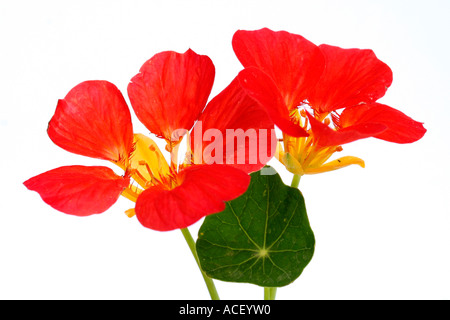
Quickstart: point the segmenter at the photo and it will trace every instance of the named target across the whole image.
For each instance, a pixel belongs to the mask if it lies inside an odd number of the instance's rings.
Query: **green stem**
[[[187,228],[183,228],[185,229],[181,229],[181,231],[194,257],[201,272],[208,290],[212,300],[220,300],[218,293],[214,284],[213,280],[207,276],[201,268],[197,254],[195,242],[191,234]]]
[[[301,176],[296,174],[294,174],[293,179],[291,183],[291,187],[298,188]]]
[[[265,287],[264,290],[264,299],[267,300],[275,300],[277,289],[276,287]],[[291,187],[298,188],[300,181],[301,176],[296,174],[294,174],[291,184]]]
[[[277,289],[276,287],[265,287],[264,290],[264,300],[275,300]]]

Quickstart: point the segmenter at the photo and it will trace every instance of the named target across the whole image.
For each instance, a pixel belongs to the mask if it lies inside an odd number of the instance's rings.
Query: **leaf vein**
[[[286,225],[276,240],[271,244],[267,250],[271,250],[269,249],[273,247],[272,246],[276,244],[286,231],[290,224],[290,223],[294,216],[299,204],[297,201],[295,207],[292,211],[292,213]]]
[[[240,220],[232,206],[230,202],[229,204],[229,208],[230,206],[231,211],[235,217],[237,221],[239,226],[243,232],[247,237],[253,244],[258,250],[262,250],[261,249],[257,243],[253,240],[247,232],[242,225]]]

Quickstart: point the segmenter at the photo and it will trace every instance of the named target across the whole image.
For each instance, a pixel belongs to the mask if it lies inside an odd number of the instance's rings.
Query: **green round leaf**
[[[313,256],[315,241],[307,216],[303,197],[299,190],[285,185],[278,174],[266,175],[256,172],[251,175],[252,179],[247,192],[240,197],[227,203],[226,208],[223,212],[206,217],[204,222],[199,231],[199,237],[197,243],[197,252],[202,268],[208,276],[219,280],[235,282],[245,282],[267,287],[279,287],[287,285],[298,278]]]

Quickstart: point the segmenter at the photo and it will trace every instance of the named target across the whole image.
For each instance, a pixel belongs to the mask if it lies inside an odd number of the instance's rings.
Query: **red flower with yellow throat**
[[[208,103],[215,76],[215,69],[211,60],[190,50],[182,54],[171,51],[158,53],[144,64],[128,85],[128,95],[136,115],[149,131],[166,142],[166,150],[171,154],[170,161],[166,159],[155,141],[144,135],[134,133],[129,108],[122,94],[116,86],[106,81],[86,81],[73,88],[58,104],[48,127],[48,135],[55,144],[70,152],[111,162],[123,169],[123,175],[118,175],[111,168],[104,166],[66,166],[54,169],[33,177],[24,183],[27,188],[38,192],[44,201],[55,209],[71,215],[86,216],[104,212],[114,204],[121,194],[136,203],[135,207],[127,211],[128,216],[136,215],[141,224],[149,228],[162,231],[185,228],[207,215],[222,211],[225,207],[225,201],[232,200],[246,191],[250,181],[249,173],[264,167],[265,162],[249,161],[252,151],[247,140],[235,145],[233,150],[244,149],[247,153],[242,163],[230,163],[228,154],[224,152],[224,162],[209,163],[207,157],[196,158],[189,146],[184,161],[179,162],[178,150],[183,136],[191,138],[191,129],[204,121],[201,130],[212,128],[224,132],[231,128],[271,130],[273,123],[264,110],[244,92],[236,79]],[[209,143],[197,143],[197,152],[203,152]]]
[[[237,31],[233,38],[233,48],[244,69],[238,76],[240,83],[247,93],[264,107],[274,122],[283,132],[283,139],[279,144],[276,156],[290,172],[299,175],[320,173],[335,170],[354,164],[364,166],[364,160],[349,155],[328,162],[333,153],[342,151],[342,145],[361,139],[371,137],[395,143],[409,143],[419,140],[426,132],[422,124],[393,108],[377,102],[385,93],[393,79],[391,69],[376,57],[372,50],[348,49],[327,45],[317,46],[301,36],[283,31],[275,32],[266,28],[254,31]]]

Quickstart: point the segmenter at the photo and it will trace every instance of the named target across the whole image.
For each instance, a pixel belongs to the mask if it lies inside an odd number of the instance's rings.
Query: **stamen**
[[[146,188],[148,184],[148,179],[142,175],[139,171],[140,170],[135,169],[133,173],[136,175],[134,178],[142,187]],[[145,160],[144,163],[139,163],[139,165],[145,165]]]
[[[125,214],[130,218],[134,217],[136,213],[135,214],[135,210],[136,209],[132,208],[127,210],[126,209]]]
[[[304,124],[303,128],[306,130],[308,130],[309,120],[309,118],[308,118],[305,110],[303,110],[305,109],[301,110],[301,115],[303,116],[304,120]]]
[[[149,174],[151,178],[152,181],[155,177],[155,176],[151,168],[148,164],[149,163],[145,162],[145,166],[147,171]]]
[[[143,165],[147,171],[148,174],[150,178],[150,180],[144,178],[145,184],[143,187],[146,189],[153,185],[157,184],[159,181],[158,179],[155,175],[148,163],[144,161]]]
[[[147,179],[149,178],[144,177],[137,169],[137,176],[144,181],[144,188],[148,188],[150,186],[154,183],[154,180],[158,180],[157,179],[154,172],[153,171],[146,161],[142,160],[140,160],[138,164],[141,166],[144,166],[149,176],[150,180]],[[152,146],[148,147],[151,149]]]
[[[300,115],[298,109],[294,108],[296,109],[291,110],[290,113],[290,117],[292,121],[296,124],[300,125],[301,123]]]
[[[122,191],[121,195],[125,197],[131,201],[134,202],[136,202],[139,195],[139,194],[137,191],[138,190],[136,186],[136,191],[134,191],[132,189],[132,185],[130,185]]]

